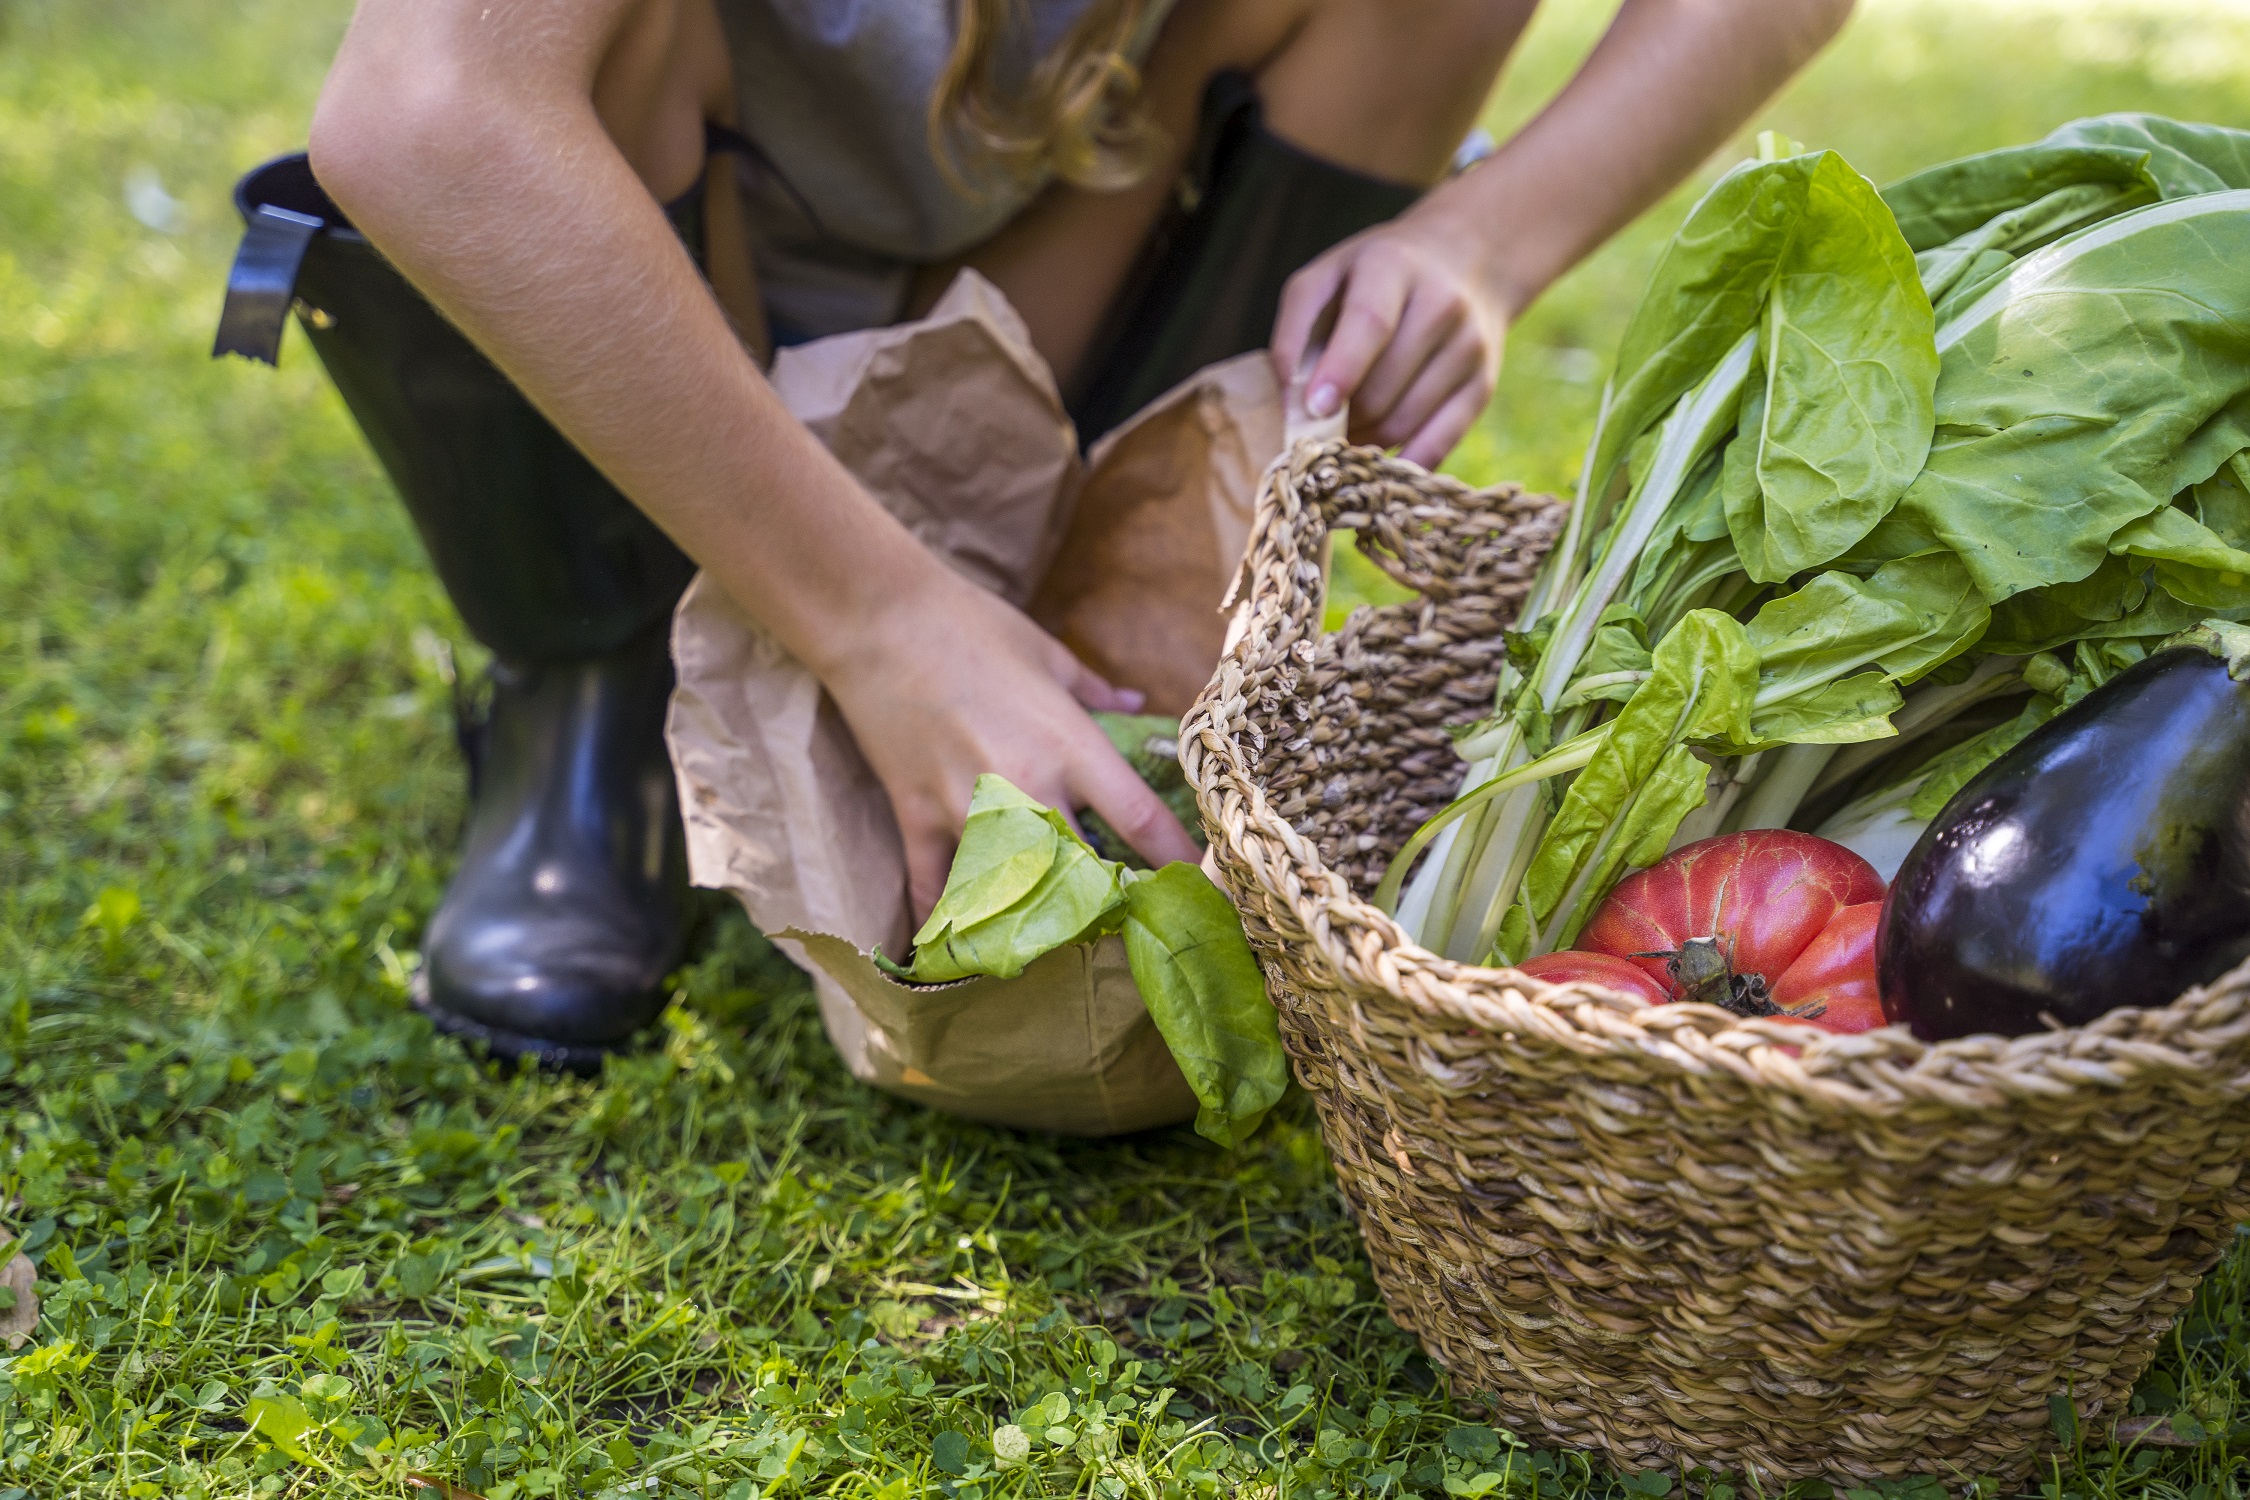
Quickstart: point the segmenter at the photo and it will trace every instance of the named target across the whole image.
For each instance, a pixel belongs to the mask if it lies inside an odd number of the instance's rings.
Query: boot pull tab
[[[262,204],[249,219],[229,276],[213,350],[214,359],[231,353],[277,366],[281,335],[294,298],[298,271],[313,239],[326,225],[321,218]]]

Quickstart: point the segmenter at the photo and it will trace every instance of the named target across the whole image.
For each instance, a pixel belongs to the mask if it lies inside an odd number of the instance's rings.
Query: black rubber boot
[[[664,977],[679,957],[686,896],[684,839],[662,725],[673,678],[668,649],[669,615],[693,564],[352,228],[315,181],[304,156],[281,158],[245,176],[235,194],[246,225],[214,351],[273,361],[291,308],[407,506],[460,616],[496,657],[463,860],[425,938],[415,1001],[442,1030],[479,1041],[496,1054],[586,1071],[661,1012]]]
[[[1144,248],[1099,329],[1068,404],[1082,444],[1086,446],[1203,366],[1268,345],[1284,284],[1296,270],[1338,242],[1400,214],[1420,197],[1420,188],[1370,177],[1318,158],[1282,140],[1265,127],[1259,102],[1248,76],[1227,72],[1213,79],[1202,101],[1198,139],[1183,180],[1181,199]]]
[[[591,1072],[605,1051],[654,1018],[663,1003],[661,984],[677,957],[683,925],[684,863],[675,785],[661,727],[672,680],[666,627],[660,623],[620,650],[580,662],[523,666],[495,663],[489,715],[483,726],[474,810],[459,873],[428,929],[415,999],[440,1029],[475,1038],[503,1056],[530,1054],[549,1065]]]

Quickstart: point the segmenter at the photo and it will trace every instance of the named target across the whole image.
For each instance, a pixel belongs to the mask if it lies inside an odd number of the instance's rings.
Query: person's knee
[[[635,0],[594,74],[591,100],[608,136],[655,196],[666,200],[688,189],[702,170],[706,119],[732,119],[731,62],[713,0]]]
[[[1270,124],[1284,139],[1344,166],[1391,180],[1427,184],[1440,177],[1481,108],[1533,6],[1533,0],[1313,0],[1313,9],[1282,52],[1258,76]]]
[[[1530,21],[1538,0],[1312,0],[1308,24],[1331,26],[1356,38],[1382,36],[1385,44],[1368,58],[1370,68],[1386,69],[1412,64],[1444,66],[1448,59],[1467,67],[1497,66]]]
[[[1802,4],[1787,7],[1782,17],[1783,23],[1793,26],[1792,38],[1799,61],[1808,59],[1836,35],[1850,18],[1854,9],[1854,0],[1803,0]]]

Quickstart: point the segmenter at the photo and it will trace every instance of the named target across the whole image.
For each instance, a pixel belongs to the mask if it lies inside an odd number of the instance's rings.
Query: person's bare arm
[[[1341,296],[1332,333],[1308,383],[1308,405],[1322,416],[1350,402],[1353,430],[1433,466],[1449,453],[1492,397],[1507,326],[1550,283],[1689,174],[1826,42],[1849,15],[1850,0],[1626,0],[1611,27],[1573,80],[1542,113],[1485,163],[1436,189],[1406,214],[1338,246],[1302,270],[1285,291],[1272,347],[1283,378],[1295,371],[1322,315]]]
[[[1049,804],[1092,807],[1151,860],[1194,859],[1193,844],[1080,708],[1131,705],[1016,611],[955,575],[874,502],[783,407],[735,336],[594,104],[598,75],[649,8],[620,0],[537,6],[525,0],[362,0],[317,109],[310,146],[316,174],[357,226],[646,512],[825,682],[890,794],[905,837],[914,907],[925,912],[942,885],[976,774],[994,770]],[[686,121],[647,120],[632,143],[653,176],[670,156],[700,155],[700,114]]]

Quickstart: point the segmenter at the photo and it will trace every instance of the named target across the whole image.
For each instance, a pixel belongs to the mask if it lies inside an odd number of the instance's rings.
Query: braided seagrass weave
[[[1448,1370],[1454,1389],[1527,1437],[1602,1448],[1623,1466],[1705,1464],[1777,1478],[1937,1473],[2022,1478],[2048,1436],[2050,1395],[2067,1393],[2090,1432],[2107,1431],[2166,1329],[2250,1209],[2250,964],[2156,1012],[2120,1011],[2079,1030],[1923,1045],[1896,1028],[1848,1037],[1691,1004],[1661,1005],[1447,960],[1412,943],[1366,898],[1391,852],[1453,792],[1459,771],[1441,732],[1489,705],[1497,641],[1559,519],[1552,502],[1511,490],[1479,492],[1362,448],[1305,443],[1266,476],[1244,582],[1248,617],[1185,725],[1181,751],[1223,876],[1243,915],[1391,1313]],[[1424,598],[1366,612],[1324,638],[1320,560],[1330,526],[1354,528],[1379,565]]]

